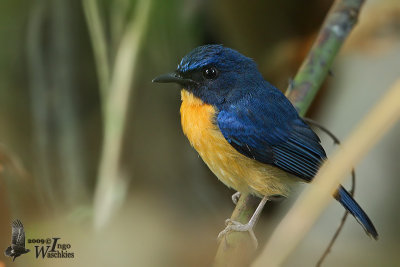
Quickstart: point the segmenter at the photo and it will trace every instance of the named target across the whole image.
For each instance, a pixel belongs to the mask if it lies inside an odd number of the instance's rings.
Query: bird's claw
[[[225,222],[226,228],[219,233],[218,236],[218,240],[219,240],[226,236],[229,232],[233,231],[244,232],[249,232],[251,238],[256,249],[258,246],[258,242],[253,229],[253,225],[249,224],[250,223],[245,224],[239,223],[241,222],[234,221],[230,219],[227,219]]]
[[[232,199],[232,202],[236,205],[237,205],[237,201],[238,202],[241,195],[241,193],[239,192],[234,193],[231,197]]]

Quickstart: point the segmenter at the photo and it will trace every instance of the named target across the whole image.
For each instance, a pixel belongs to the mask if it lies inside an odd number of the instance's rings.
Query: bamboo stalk
[[[362,121],[353,132],[350,136],[329,160],[325,162],[309,187],[305,190],[285,217],[275,230],[267,244],[263,252],[255,262],[253,266],[277,266],[281,265],[308,232],[319,216],[332,199],[331,195],[336,191],[340,183],[344,180],[345,176],[382,137],[400,118],[400,107],[399,103],[400,95],[400,80],[398,80],[373,109]]]

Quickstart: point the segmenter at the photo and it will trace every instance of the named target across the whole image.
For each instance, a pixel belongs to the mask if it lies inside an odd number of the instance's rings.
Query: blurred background
[[[9,246],[12,220],[19,218],[24,224],[27,238],[61,237],[60,243],[71,243],[70,252],[74,252],[74,259],[35,259],[34,244],[26,244],[31,252],[16,259],[14,263],[0,252],[0,266],[207,266],[211,264],[217,248],[216,237],[234,208],[230,196],[234,193],[215,178],[189,144],[181,131],[179,113],[180,95],[178,86],[152,84],[151,79],[158,75],[175,69],[181,57],[199,44],[218,43],[231,47],[254,59],[265,78],[284,91],[307,53],[332,2],[325,0],[298,1],[294,0],[274,1],[128,0],[1,0],[0,8],[0,251]],[[357,25],[335,61],[331,72],[307,116],[319,121],[343,140],[386,90],[400,75],[400,2],[396,0],[371,0],[366,2]],[[349,218],[324,266],[400,266],[399,193],[400,179],[400,125],[396,125],[357,167],[356,198],[375,224],[380,235],[379,242],[372,241],[353,218]],[[311,266],[316,263],[339,223],[344,209],[332,202],[307,237],[287,262],[286,266]],[[300,183],[297,191],[287,200],[268,204],[256,229],[261,248],[303,187]],[[331,139],[320,133],[325,148],[330,152],[334,149]]]

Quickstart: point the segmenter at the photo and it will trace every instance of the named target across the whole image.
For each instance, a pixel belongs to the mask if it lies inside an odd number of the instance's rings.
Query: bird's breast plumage
[[[288,187],[294,180],[290,175],[276,167],[266,164],[261,163],[253,159],[247,157],[238,152],[234,147],[230,145],[222,134],[215,121],[218,110],[213,106],[205,103],[191,93],[183,89],[181,92],[182,104],[180,109],[183,132],[187,137],[192,145],[197,151],[201,157],[211,170],[221,181],[229,187],[241,192],[250,192],[258,196],[271,195],[287,195],[288,191]]]

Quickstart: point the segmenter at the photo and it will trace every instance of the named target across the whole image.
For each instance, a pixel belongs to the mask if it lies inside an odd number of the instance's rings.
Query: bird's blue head
[[[196,48],[183,57],[175,72],[162,75],[155,78],[152,82],[171,82],[179,84],[186,90],[192,93],[206,103],[219,107],[225,104],[231,103],[249,93],[255,88],[259,88],[260,84],[264,82],[264,80],[259,72],[255,63],[253,60],[232,49],[224,47],[221,45],[205,45]]]

